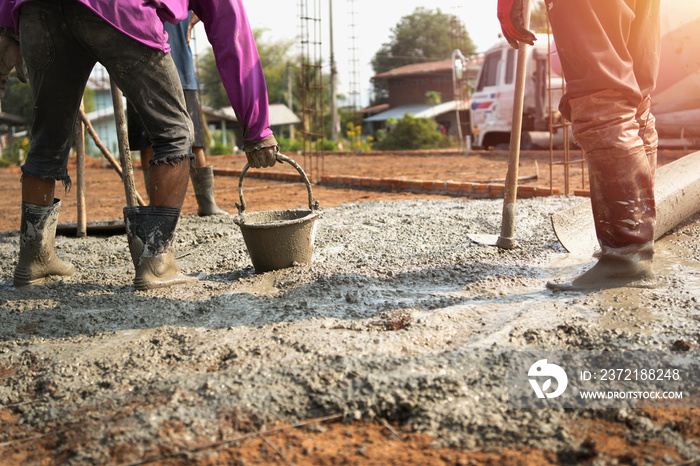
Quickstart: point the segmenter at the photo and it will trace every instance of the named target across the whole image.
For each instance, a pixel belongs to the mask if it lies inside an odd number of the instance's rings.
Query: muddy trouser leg
[[[54,250],[54,242],[60,207],[60,201],[55,198],[53,206],[40,206],[26,203],[22,203],[22,212],[20,236],[20,247],[19,260],[15,270],[13,284],[17,287],[42,284],[50,280],[50,276],[70,276],[76,271],[72,264],[63,261],[56,256]]]
[[[34,116],[31,129],[32,141],[23,169],[22,191],[34,189],[32,179],[60,181],[68,188],[71,183],[67,168],[68,159],[76,120],[85,85],[95,62],[95,58],[81,54],[81,47],[65,29],[60,5],[53,2],[31,2],[22,6],[19,18],[22,54],[27,67],[34,109]],[[54,241],[60,206],[59,199],[54,199],[51,205],[37,205],[33,203],[23,202],[22,207],[19,260],[14,273],[13,281],[15,286],[35,285],[48,281],[51,276],[70,276],[76,271],[72,265],[59,259],[54,253]]]
[[[183,275],[176,263],[172,251],[172,242],[180,212],[179,208],[150,205],[145,207],[128,207],[124,209],[129,246],[135,269],[134,287],[138,290],[166,287],[196,281],[197,278]],[[152,103],[157,98],[148,93],[147,102],[141,94],[142,86],[135,89],[131,85],[124,83],[122,89],[139,113],[147,129],[154,125],[157,129],[149,130],[154,154],[153,165],[191,163],[191,124],[184,108],[184,98],[181,91],[177,92],[172,91],[180,86],[175,68],[169,55],[152,55],[151,66],[156,70],[161,70],[161,76],[154,76],[148,73],[138,73],[154,86],[152,80],[170,82],[171,85],[151,90],[154,95],[158,94],[160,98],[168,94],[172,95],[173,102],[163,101],[160,105]],[[161,189],[173,189],[172,196],[183,197],[186,186],[186,177],[182,186],[161,186]],[[170,112],[169,117],[159,124],[157,119],[164,114],[154,115],[152,109],[145,109],[148,105],[161,107],[163,112]],[[181,124],[179,132],[167,123],[171,121]],[[149,169],[147,178],[153,179],[153,172]],[[153,202],[155,193],[149,191],[149,196]],[[157,130],[160,134],[153,136]]]
[[[170,55],[144,45],[120,32],[103,21],[87,8],[77,3],[72,7],[69,27],[86,52],[94,56],[108,71],[111,78],[122,91],[138,113],[149,134],[154,153],[153,165],[172,166],[174,170],[164,174],[177,173],[159,185],[159,198],[181,204],[187,185],[188,166],[193,156],[191,152],[192,136],[192,124],[188,116],[178,74]],[[156,204],[153,200],[156,193],[150,192],[153,206],[125,208],[129,245],[136,272],[134,283],[137,290],[168,286],[193,280],[193,278],[182,275],[173,258],[171,247],[180,209]],[[151,186],[156,176],[152,170]]]
[[[650,169],[653,175],[655,174],[657,165],[658,139],[659,140],[655,125],[656,120],[654,116],[651,112],[651,99],[647,95],[637,111],[636,118],[639,125],[639,135],[643,143],[645,152],[647,156]]]
[[[19,32],[22,39],[20,44],[23,58],[27,67],[34,111],[31,130],[32,142],[22,169],[23,174],[40,179],[62,181],[67,188],[71,184],[67,166],[75,125],[85,85],[96,62],[95,57],[84,53],[81,44],[66,30],[61,2],[30,2],[22,5],[19,18]]]
[[[654,192],[654,169],[640,134],[640,129],[637,117],[639,110],[626,104],[620,93],[604,91],[590,96],[570,100],[574,125],[574,135],[586,154],[588,160],[591,201],[596,232],[601,249],[596,266],[567,284],[563,285],[548,283],[549,288],[560,290],[581,290],[610,288],[622,286],[652,286],[656,278],[652,268],[654,231],[656,219]]]

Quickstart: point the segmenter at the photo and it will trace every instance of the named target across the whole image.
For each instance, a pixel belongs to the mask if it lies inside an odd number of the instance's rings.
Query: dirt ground
[[[608,350],[697,351],[700,340],[700,281],[699,217],[691,218],[658,244],[660,285],[657,289],[557,295],[543,290],[545,280],[589,266],[591,258],[569,257],[553,237],[548,217],[581,201],[569,196],[524,200],[518,204],[518,249],[510,252],[468,243],[467,233],[498,232],[502,200],[461,200],[444,195],[347,189],[313,185],[314,196],[323,207],[312,264],[255,275],[238,229],[229,218],[199,219],[190,186],[177,234],[178,261],[185,272],[199,274],[200,282],[170,290],[133,292],[132,271],[124,237],[57,238],[57,252],[71,260],[80,271],[73,277],[28,291],[10,286],[17,250],[19,215],[19,171],[15,168],[0,169],[0,421],[0,464],[589,464],[700,464],[700,408],[513,409],[505,401],[505,350]],[[325,156],[322,167],[297,159],[311,173],[469,181],[496,180],[506,177],[506,154],[480,153],[467,156],[456,154]],[[89,221],[120,218],[124,188],[112,170],[91,162],[86,173]],[[301,184],[249,178],[244,187],[249,211],[303,207],[307,195]],[[550,186],[549,156],[523,153],[520,170],[525,185]],[[238,178],[217,176],[216,195],[219,206],[233,213],[238,199]],[[211,157],[216,168],[242,169],[243,156]],[[60,221],[75,221],[75,191],[64,197]],[[572,167],[571,190],[586,187],[579,168]],[[554,166],[552,184],[564,191],[563,168]],[[680,156],[670,152],[659,157],[662,165]],[[142,186],[141,172],[136,171],[137,188]]]
[[[337,155],[327,154],[321,159],[306,159],[302,156],[291,155],[314,181],[321,175],[348,175],[368,177],[393,177],[413,180],[478,181],[498,180],[502,183],[506,175],[508,153],[493,152],[475,152],[468,156],[456,153],[433,154],[428,152],[405,154]],[[121,217],[124,200],[124,189],[119,178],[104,159],[87,158],[86,197],[88,221],[97,221]],[[244,197],[251,211],[293,208],[304,205],[307,196],[303,184],[264,180],[251,177],[244,180]],[[415,194],[407,192],[385,192],[317,186],[313,186],[314,197],[321,202],[322,207],[332,207],[347,202],[371,200],[398,200],[414,198]],[[0,232],[18,228],[20,212],[16,198],[19,189],[20,167],[0,168]],[[522,154],[519,177],[539,177],[521,181],[522,185],[550,187],[549,155],[544,153]],[[239,201],[238,190],[239,177],[217,176],[215,180],[216,199],[219,206],[232,213],[237,213],[235,205]],[[57,196],[62,199],[61,221],[74,222],[76,218],[76,192],[74,187],[68,196],[57,190]],[[241,170],[246,163],[243,155],[209,157],[210,163],[217,169]],[[551,171],[554,184],[563,194],[565,185],[563,165],[554,165]],[[571,191],[582,187],[581,163],[571,165]],[[197,206],[190,183],[182,214],[196,214]],[[136,190],[145,198],[142,173],[139,164],[134,164]],[[296,173],[288,164],[278,164],[270,171]],[[76,179],[74,163],[69,171],[74,183]],[[573,152],[570,158],[580,160],[580,156]],[[444,198],[447,196],[429,195],[430,198]],[[564,156],[558,156],[554,161],[561,162]],[[669,160],[677,155],[671,153]]]

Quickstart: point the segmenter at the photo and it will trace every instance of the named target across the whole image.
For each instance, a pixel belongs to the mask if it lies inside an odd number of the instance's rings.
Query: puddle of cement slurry
[[[650,308],[648,297],[654,290],[631,288],[616,288],[593,293],[598,303],[601,316],[599,323],[602,329],[618,329],[632,333],[651,334],[661,325],[667,316],[659,309]],[[658,287],[662,290],[666,287],[681,287],[684,293],[700,300],[700,263],[694,259],[688,246],[687,238],[677,233],[672,233],[659,240],[655,244],[654,269],[659,279]],[[595,264],[594,258],[568,254],[556,254],[553,259],[551,265],[561,277],[568,276],[573,277],[585,271]]]

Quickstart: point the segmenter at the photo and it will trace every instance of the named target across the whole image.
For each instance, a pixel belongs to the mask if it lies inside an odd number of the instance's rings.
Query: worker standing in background
[[[200,19],[190,12],[189,18],[177,24],[164,23],[170,47],[170,53],[176,66],[184,94],[187,110],[192,121],[194,130],[194,136],[192,150],[195,156],[194,166],[190,168],[190,177],[198,206],[198,216],[228,214],[217,206],[214,196],[214,173],[213,166],[207,165],[204,147],[204,139],[203,124],[198,95],[199,85],[194,66],[192,53],[189,44],[190,33],[191,29]],[[141,122],[137,113],[131,104],[127,103],[127,112],[129,143],[131,150],[139,150],[147,193],[150,193],[150,165],[153,158],[153,151],[148,132]]]
[[[656,277],[652,267],[656,218],[654,184],[658,138],[652,113],[650,95],[655,87],[659,65],[660,37],[660,0],[546,0],[546,6],[566,84],[566,92],[560,103],[561,116],[572,122],[573,137],[584,151],[588,163],[591,203],[600,250],[597,263],[590,269],[569,283],[547,283],[548,288],[560,291],[592,290],[627,286],[654,287]],[[516,48],[521,41],[533,45],[535,36],[523,26],[523,0],[498,0],[498,15],[504,35],[510,44]]]

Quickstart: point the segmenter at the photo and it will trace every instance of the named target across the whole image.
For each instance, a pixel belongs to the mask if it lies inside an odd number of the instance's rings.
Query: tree
[[[223,86],[216,64],[213,52],[210,47],[199,61],[198,74],[198,78],[201,90],[202,100],[202,104],[214,108],[220,108],[229,106],[230,102]]]
[[[548,23],[547,12],[544,0],[539,0],[533,4],[531,14],[530,29],[537,33],[548,33]]]
[[[22,83],[18,80],[14,71],[13,71],[7,83],[4,97],[2,101],[2,111],[8,113],[19,116],[24,117],[29,127],[32,121],[33,105],[33,100],[29,84]]]
[[[287,86],[286,81],[286,69],[287,63],[290,59],[289,54],[294,44],[292,40],[269,42],[264,40],[263,36],[266,30],[257,28],[253,31],[267,84],[268,96],[270,102],[286,103]],[[203,104],[215,108],[230,106],[229,100],[220,78],[213,52],[210,47],[200,60],[198,68]]]
[[[322,96],[323,108],[321,108],[325,140],[330,140],[330,86],[329,74],[308,76],[305,84],[302,78],[301,59],[290,54],[295,44],[293,40],[269,42],[264,39],[265,29],[254,29],[254,34],[266,82],[269,102],[288,104],[288,73],[291,73],[292,89],[292,111],[302,118],[302,100],[304,86],[307,93],[322,86]],[[200,60],[198,70],[203,104],[215,108],[225,107],[231,105],[229,101],[218,72],[213,52],[210,48]],[[292,147],[297,148],[296,142],[282,139],[282,134],[277,134],[278,142],[288,150]],[[321,63],[311,64],[310,68],[317,69]],[[297,132],[297,139],[301,137],[301,132]],[[279,132],[284,134],[284,128]]]
[[[377,74],[410,64],[435,61],[450,58],[454,49],[460,49],[465,56],[473,55],[476,51],[476,47],[469,36],[462,22],[454,15],[443,13],[440,9],[434,10],[419,7],[411,14],[403,17],[391,31],[390,41],[382,45],[373,58],[371,62],[375,74]],[[385,100],[387,96],[383,83],[374,83],[374,97],[375,103]]]

